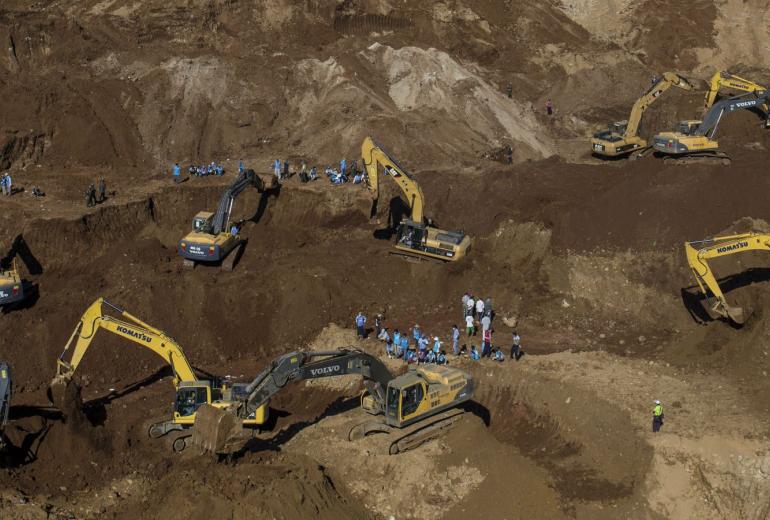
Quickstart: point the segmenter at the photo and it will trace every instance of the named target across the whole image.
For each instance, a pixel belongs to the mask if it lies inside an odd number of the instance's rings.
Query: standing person
[[[277,180],[281,180],[281,161],[280,159],[276,159],[273,164],[274,174],[276,176]]]
[[[488,329],[482,333],[482,357],[489,357],[491,354],[492,329]]]
[[[511,145],[507,145],[506,150],[507,164],[511,165],[513,161],[513,152],[512,147]]]
[[[402,350],[400,342],[401,336],[401,335],[398,329],[394,329],[393,338],[393,343],[395,346],[397,353],[397,357],[401,357],[402,355]]]
[[[652,432],[655,433],[659,432],[663,424],[664,415],[662,405],[660,401],[656,399],[654,402],[652,428]]]
[[[181,169],[178,163],[175,163],[172,169],[172,173],[173,179],[175,183],[178,183],[180,179]]]
[[[356,315],[355,320],[357,331],[357,337],[364,339],[365,337],[365,331],[366,317],[360,312]]]
[[[466,328],[467,334],[469,337],[476,334],[475,333],[474,319],[472,314],[468,314],[465,319],[466,323]]]
[[[102,176],[99,180],[98,185],[98,201],[100,204],[106,201],[106,184],[105,180]]]
[[[8,175],[7,174],[3,174],[3,175],[0,179],[0,188],[2,189],[2,193],[4,196],[8,194],[7,191],[7,179]]]
[[[315,180],[317,177],[317,167],[315,166],[313,166],[310,172],[309,176],[310,180]]]
[[[457,326],[458,325],[453,325],[451,334],[453,345],[453,352],[455,356],[457,356],[459,352],[458,343],[459,345],[460,332]]]
[[[429,341],[427,337],[423,335],[419,338],[418,343],[418,350],[421,352],[425,352],[427,349]]]
[[[482,329],[482,333],[483,332],[491,328],[491,318],[488,312],[485,312],[485,313],[481,320]]]
[[[515,359],[517,362],[521,358],[522,354],[520,345],[521,339],[516,330],[514,330],[512,334],[512,339],[511,356],[510,354],[511,359]]]
[[[465,292],[462,297],[461,302],[462,300],[462,305],[463,319],[465,316],[467,307],[467,303],[470,296],[469,292]]]
[[[441,347],[442,343],[436,335],[434,338],[433,350],[434,354],[439,355],[437,354],[441,351]]]
[[[484,312],[485,306],[484,302],[480,297],[477,301],[476,299],[475,307],[476,307],[477,318],[479,321],[482,319]]]
[[[550,98],[546,100],[545,106],[548,117],[553,115],[553,104],[551,99]]]
[[[6,195],[11,196],[13,193],[13,189],[12,178],[10,174],[6,172]]]
[[[347,164],[346,159],[342,158],[340,162],[340,171],[341,175],[345,176],[346,172],[346,168]]]
[[[287,179],[288,179],[290,175],[289,170],[289,161],[285,159],[283,166],[283,171],[282,178]]]
[[[466,303],[466,316],[469,315],[473,315],[473,314],[475,307],[475,301],[472,295],[469,295],[469,297]]]
[[[238,225],[234,224],[231,227],[230,231],[231,235],[236,236],[238,235],[239,231]]]
[[[407,333],[405,332],[401,334],[400,341],[400,347],[404,354],[404,360],[408,362],[407,356],[409,352],[409,342]]]
[[[415,342],[417,344],[422,336],[422,332],[419,325],[417,324],[416,323],[412,329],[412,335]]]
[[[245,169],[244,163],[242,159],[240,159],[239,162],[238,166],[238,170],[239,174],[243,173]]]
[[[489,297],[487,297],[484,302],[485,312],[485,313],[491,317],[493,317],[493,312],[492,299]]]
[[[96,203],[96,189],[94,183],[91,183],[86,193],[86,203],[87,207],[93,207]]]
[[[375,318],[375,328],[377,336],[379,336],[380,332],[381,332],[382,328],[383,315],[380,313],[378,313]]]
[[[512,98],[512,94],[513,88],[511,83],[508,83],[507,87],[506,88],[506,92],[507,96],[509,99]]]

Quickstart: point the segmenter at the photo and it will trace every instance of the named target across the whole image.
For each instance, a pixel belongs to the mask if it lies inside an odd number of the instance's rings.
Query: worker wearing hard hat
[[[653,433],[659,432],[662,425],[664,416],[663,412],[663,408],[660,401],[656,399],[654,402],[654,405],[652,413],[653,415],[652,429]]]

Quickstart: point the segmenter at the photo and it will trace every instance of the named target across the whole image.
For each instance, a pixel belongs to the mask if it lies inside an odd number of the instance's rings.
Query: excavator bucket
[[[240,421],[234,414],[222,409],[207,404],[203,404],[197,410],[193,429],[192,444],[198,446],[204,451],[214,453],[227,453],[240,436],[242,429]]]
[[[732,306],[727,306],[726,311],[729,318],[733,322],[738,325],[743,325],[746,320],[746,315],[742,307]]]
[[[79,398],[77,385],[73,384],[70,378],[61,376],[55,376],[49,385],[47,392],[47,396],[52,405],[60,410],[65,411],[69,410],[73,405],[77,405]]]

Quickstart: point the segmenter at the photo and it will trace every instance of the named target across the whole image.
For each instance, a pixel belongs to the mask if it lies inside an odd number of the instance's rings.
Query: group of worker
[[[193,165],[189,166],[188,170],[189,176],[204,176],[213,175],[220,176],[224,175],[225,171],[224,167],[218,164],[214,160],[210,164],[206,165]]]
[[[448,362],[446,352],[438,336],[434,336],[431,344],[430,336],[425,334],[417,324],[411,329],[411,334],[406,331],[402,332],[395,328],[392,337],[387,327],[381,327],[377,338],[385,343],[386,355],[392,359],[401,359],[408,364],[421,364],[426,363],[444,365]]]

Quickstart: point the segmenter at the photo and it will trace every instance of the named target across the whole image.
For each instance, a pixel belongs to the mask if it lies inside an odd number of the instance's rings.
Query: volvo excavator
[[[689,120],[680,122],[676,131],[657,134],[654,138],[654,150],[663,155],[666,161],[676,161],[682,164],[717,160],[724,164],[730,164],[730,157],[725,153],[719,150],[718,142],[715,137],[721,120],[725,113],[729,113],[742,109],[759,109],[770,104],[770,91],[762,90],[737,96],[719,101],[711,107],[702,120]],[[767,126],[768,113],[765,113],[765,126]]]
[[[246,384],[227,384],[218,380],[198,378],[183,351],[175,340],[162,331],[151,326],[103,298],[98,298],[84,313],[74,330],[57,362],[57,374],[49,388],[49,399],[60,409],[65,410],[69,408],[66,400],[68,387],[83,358],[99,330],[103,329],[149,350],[159,356],[171,367],[176,395],[171,418],[151,425],[148,432],[151,438],[159,438],[173,432],[172,448],[177,452],[184,450],[191,439],[189,428],[193,426],[198,408],[203,404],[209,404],[215,407],[228,407],[239,401],[245,390]],[[242,415],[242,425],[254,427],[264,424],[267,419],[267,403],[263,406],[253,407],[248,414]],[[109,309],[120,317],[115,317],[105,314],[105,309]]]
[[[6,444],[6,440],[4,434],[5,428],[8,422],[10,406],[10,401],[12,390],[12,383],[10,369],[7,363],[0,361],[0,452],[5,450]]]
[[[236,234],[231,233],[230,219],[234,202],[240,193],[250,186],[257,188],[259,192],[264,194],[266,190],[274,188],[276,181],[274,176],[260,175],[250,169],[240,173],[234,182],[225,190],[220,199],[216,213],[205,211],[197,213],[193,219],[191,232],[181,239],[178,245],[178,253],[183,258],[185,267],[194,267],[196,263],[211,264],[221,263],[221,269],[231,271],[242,253],[245,242]]]
[[[731,91],[736,91],[749,93],[768,90],[764,87],[751,81],[732,74],[727,71],[721,71],[715,73],[708,82],[709,88],[705,97],[705,110],[710,109],[716,100],[717,96],[722,89],[727,89]],[[767,113],[770,108],[767,104],[763,104],[763,110]],[[766,120],[766,127],[770,121]]]
[[[665,72],[661,77],[657,79],[643,95],[634,103],[628,120],[611,123],[607,129],[595,133],[591,141],[591,149],[594,154],[605,157],[620,157],[645,150],[650,146],[647,141],[638,135],[638,131],[642,116],[648,107],[657,100],[660,95],[673,86],[689,91],[695,88],[689,80],[673,72]]]
[[[470,237],[461,231],[446,231],[432,226],[431,222],[424,217],[424,196],[421,188],[412,176],[402,167],[370,137],[366,137],[362,144],[362,156],[366,171],[366,183],[376,205],[379,198],[379,179],[381,166],[386,175],[394,180],[404,195],[411,211],[411,215],[400,222],[395,247],[399,255],[414,258],[425,258],[446,261],[458,261],[466,255],[470,247]]]
[[[704,240],[685,243],[685,251],[687,260],[701,292],[707,298],[710,291],[716,300],[711,308],[714,314],[730,320],[740,326],[747,320],[743,308],[729,305],[709,264],[708,260],[738,253],[759,250],[770,251],[770,234],[752,233],[741,234],[716,237]]]
[[[362,351],[347,348],[338,350],[294,352],[276,358],[246,387],[239,400],[227,409],[201,405],[198,411],[193,432],[193,444],[199,446],[205,451],[216,453],[230,453],[243,442],[241,422],[269,402],[270,398],[291,383],[321,378],[353,374],[362,376],[366,389],[361,398],[361,409],[372,417],[353,425],[347,432],[348,440],[354,441],[376,433],[387,434],[387,452],[392,455],[414,448],[453,426],[464,413],[457,406],[473,397],[474,382],[470,375],[459,369],[435,365],[422,365],[395,378],[379,359]]]

